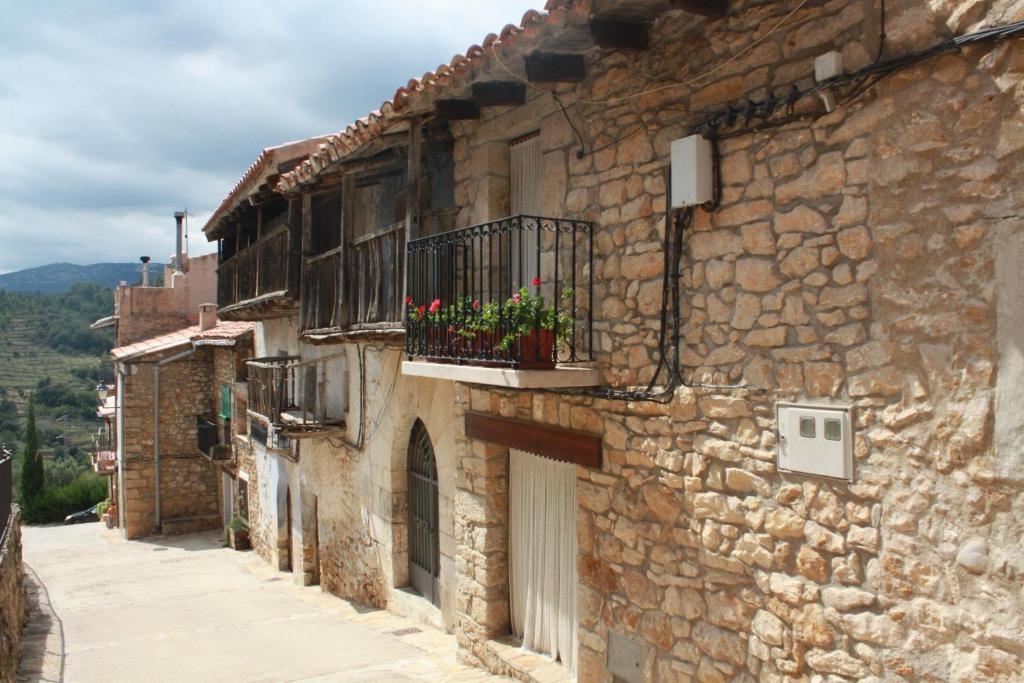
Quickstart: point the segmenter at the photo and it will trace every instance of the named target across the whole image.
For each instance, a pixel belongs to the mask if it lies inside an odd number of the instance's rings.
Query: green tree
[[[26,502],[31,501],[42,492],[45,486],[45,476],[42,458],[38,451],[39,439],[35,421],[34,398],[30,395],[26,424],[23,455],[23,464],[21,480],[21,501]]]

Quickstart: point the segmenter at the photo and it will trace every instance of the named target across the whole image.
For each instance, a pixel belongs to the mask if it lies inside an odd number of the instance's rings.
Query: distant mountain
[[[56,263],[22,270],[0,275],[0,290],[16,292],[66,293],[73,283],[88,282],[111,288],[116,287],[122,280],[131,285],[141,282],[140,263],[103,263],[88,265],[78,265],[66,263]],[[158,285],[162,280],[163,264],[150,263],[149,268],[150,285]]]

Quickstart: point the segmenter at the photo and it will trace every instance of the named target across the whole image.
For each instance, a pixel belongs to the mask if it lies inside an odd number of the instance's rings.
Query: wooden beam
[[[487,81],[473,83],[472,88],[473,97],[479,106],[516,106],[524,104],[526,100],[526,84],[515,81]]]
[[[582,54],[570,53],[533,52],[525,57],[525,69],[529,82],[542,83],[567,82],[572,83],[581,82],[585,77],[585,62]]]
[[[476,119],[480,117],[480,107],[475,100],[469,99],[440,99],[435,101],[435,112],[439,117],[450,120],[455,120]]]
[[[468,412],[465,417],[465,426],[467,437],[498,444],[525,451],[560,461],[597,469],[602,465],[602,436],[538,423],[514,420],[475,412]]]
[[[630,21],[608,18],[593,18],[590,24],[592,37],[596,45],[601,48],[618,49],[645,50],[649,48],[649,28],[647,22],[635,21]]]
[[[728,13],[728,8],[729,4],[728,0],[671,0],[673,7],[694,14],[715,18],[720,18],[725,17]]]

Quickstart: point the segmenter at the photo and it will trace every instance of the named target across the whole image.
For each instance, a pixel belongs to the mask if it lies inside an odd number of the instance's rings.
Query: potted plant
[[[232,455],[232,450],[230,445],[221,443],[219,443],[212,446],[210,453],[211,460],[224,460],[229,459]]]
[[[424,355],[432,360],[447,362],[457,359],[482,364],[514,360],[521,369],[549,369],[555,366],[555,345],[568,341],[575,319],[556,304],[548,305],[540,293],[541,279],[533,278],[534,294],[525,286],[503,302],[482,303],[469,295],[445,307],[439,299],[433,300],[429,307],[416,304],[411,296],[406,298],[408,320],[412,330],[422,336]],[[562,293],[562,300],[572,300],[573,290],[567,287]]]
[[[250,549],[249,531],[247,522],[237,514],[234,514],[227,525],[228,543],[231,548],[237,551],[246,550]]]

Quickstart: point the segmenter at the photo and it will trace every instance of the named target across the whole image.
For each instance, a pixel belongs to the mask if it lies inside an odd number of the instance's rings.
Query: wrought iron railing
[[[238,252],[221,263],[218,268],[218,304],[221,308],[262,296],[287,290],[290,258],[289,233],[287,229],[281,228]]]
[[[337,248],[325,253],[305,259],[303,266],[302,279],[301,324],[303,331],[326,330],[340,327],[338,296],[341,262],[341,249]]]
[[[9,524],[14,500],[13,493],[13,476],[12,472],[13,460],[13,455],[0,444],[0,547],[5,542]]]
[[[198,450],[206,456],[213,457],[215,447],[220,444],[220,439],[217,422],[199,416],[196,418],[197,424],[197,434]]]
[[[529,368],[551,367],[557,362],[592,361],[593,337],[593,225],[587,221],[529,216],[514,216],[409,241],[407,252],[406,346],[408,355],[429,360]]]
[[[94,452],[111,451],[116,450],[114,440],[108,432],[106,428],[101,428],[93,437]]]

